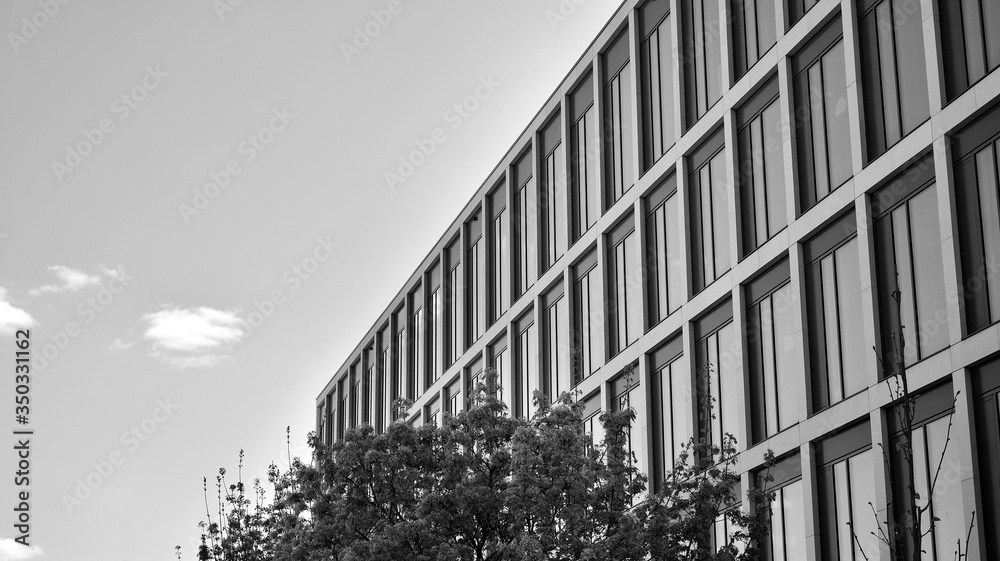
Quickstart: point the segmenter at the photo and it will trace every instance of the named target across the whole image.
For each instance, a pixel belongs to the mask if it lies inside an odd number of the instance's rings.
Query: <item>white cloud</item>
[[[88,286],[96,285],[100,283],[101,277],[97,275],[91,275],[82,271],[61,265],[53,265],[46,267],[59,279],[60,283],[56,284],[44,285],[31,290],[30,294],[34,296],[44,293],[55,293],[69,291],[76,292]]]
[[[28,312],[9,303],[8,298],[8,292],[6,288],[0,286],[0,335],[12,335],[16,330],[30,327],[36,324],[35,320]]]
[[[237,315],[236,311],[214,309],[206,307],[195,308],[169,308],[142,316],[147,325],[143,337],[153,344],[151,354],[169,364],[183,368],[212,366],[228,358],[229,349],[243,339],[246,334],[244,321]]]
[[[127,342],[123,341],[123,340],[119,338],[112,341],[109,345],[110,350],[118,351],[127,349],[131,347],[135,344],[135,341]]]
[[[0,538],[0,561],[20,561],[33,559],[42,555],[43,551],[37,546],[26,546],[14,541],[13,539],[5,538]]]

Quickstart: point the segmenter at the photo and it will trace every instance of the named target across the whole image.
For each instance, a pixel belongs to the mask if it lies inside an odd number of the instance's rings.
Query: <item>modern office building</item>
[[[415,400],[407,421],[427,424],[464,407],[468,390],[486,366],[497,368],[512,415],[528,415],[534,389],[552,395],[575,388],[586,405],[589,430],[599,434],[598,413],[627,401],[638,411],[631,444],[653,487],[661,482],[682,441],[699,434],[718,441],[726,431],[739,438],[743,489],[753,485],[768,448],[778,456],[771,559],[792,561],[880,559],[869,501],[884,521],[892,478],[902,478],[898,464],[885,469],[881,449],[892,450],[900,432],[882,365],[903,361],[916,394],[915,485],[924,490],[937,477],[929,515],[941,519],[924,545],[930,559],[949,560],[975,514],[970,559],[1000,559],[1000,103],[1000,2],[988,0],[626,0],[513,145],[317,398],[318,431],[328,442],[342,437],[346,427],[368,422],[380,431],[391,421],[390,402],[397,395]],[[715,418],[706,418],[696,405],[707,391],[718,399]],[[852,540],[846,523],[854,524],[860,539]]]

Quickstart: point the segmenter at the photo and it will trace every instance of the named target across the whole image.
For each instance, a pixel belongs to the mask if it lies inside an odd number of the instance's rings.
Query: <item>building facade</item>
[[[890,478],[901,478],[897,462],[885,469],[882,456],[900,437],[885,366],[905,363],[916,404],[915,484],[940,522],[924,544],[930,559],[949,560],[975,515],[969,559],[1000,559],[1000,176],[1000,36],[988,30],[1000,22],[1000,4],[992,0],[626,0],[317,398],[317,430],[328,443],[342,437],[347,427],[369,422],[379,431],[394,419],[391,402],[397,395],[415,401],[404,421],[429,424],[464,407],[470,388],[488,366],[497,369],[511,415],[529,415],[534,390],[550,395],[575,389],[586,405],[587,427],[599,438],[598,413],[630,403],[638,415],[631,435],[633,450],[655,489],[689,436],[719,440],[728,431],[739,440],[743,489],[753,486],[767,449],[778,456],[771,556],[776,561],[889,559],[869,533],[890,507]],[[717,399],[714,418],[699,409],[707,394]]]

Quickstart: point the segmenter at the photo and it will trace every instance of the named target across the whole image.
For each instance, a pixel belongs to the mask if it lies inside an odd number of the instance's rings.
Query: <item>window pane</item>
[[[876,19],[878,38],[878,51],[879,55],[882,95],[887,145],[892,145],[901,138],[901,130],[899,118],[899,101],[897,92],[895,46],[893,40],[893,28],[890,1],[886,0],[876,8]]]
[[[729,270],[731,261],[730,252],[730,230],[728,216],[728,207],[730,192],[726,179],[726,169],[723,154],[721,152],[712,159],[710,164],[711,170],[712,206],[713,231],[715,266],[715,279]]]
[[[871,500],[870,493],[875,487],[873,457],[871,449],[852,457],[848,461],[851,491],[851,517],[856,538],[853,544],[855,559],[860,560],[865,558],[876,559],[880,543],[875,535],[878,531],[878,522],[871,513],[871,509],[868,504]]]
[[[758,307],[760,332],[758,336],[760,340],[762,361],[762,371],[759,375],[763,378],[764,403],[755,405],[763,407],[765,420],[765,434],[769,436],[777,433],[779,429],[777,388],[776,387],[777,380],[775,360],[775,348],[774,319],[772,315],[771,300],[766,298]]]
[[[807,77],[810,100],[809,104],[811,112],[810,120],[812,135],[812,144],[814,172],[814,179],[816,187],[816,196],[817,200],[821,199],[829,193],[830,189],[828,162],[828,152],[826,140],[828,134],[826,130],[824,99],[826,92],[823,82],[822,71],[826,61],[815,64],[809,69]]]
[[[722,432],[738,435],[738,413],[744,409],[741,405],[742,397],[734,380],[740,375],[739,368],[741,364],[741,348],[735,323],[730,323],[718,332],[719,353],[717,362],[721,388],[721,397],[717,414],[720,418]],[[745,443],[741,443],[741,448],[746,447]]]
[[[933,184],[910,200],[913,265],[916,281],[915,294],[917,319],[920,324],[913,324],[911,331],[918,329],[921,359],[948,346],[948,332],[940,232],[938,226],[938,211],[935,191]]]
[[[826,343],[827,370],[829,382],[829,403],[835,403],[843,399],[844,395],[843,378],[844,372],[841,367],[840,319],[838,297],[838,288],[834,267],[834,258],[831,254],[821,261],[821,279],[823,299],[822,305],[824,320],[824,336]],[[849,328],[850,324],[844,326]]]
[[[847,90],[844,48],[843,41],[839,41],[822,59],[824,105],[827,135],[829,140],[827,144],[831,187],[836,188],[848,180],[853,175],[849,118],[847,107]]]
[[[802,482],[798,481],[782,488],[782,508],[784,516],[784,535],[785,559],[790,561],[806,559],[805,534],[805,517],[802,493]]]
[[[908,365],[917,361],[919,357],[916,334],[916,317],[914,302],[913,270],[910,257],[910,244],[909,223],[906,204],[898,208],[892,212],[892,221],[895,247],[894,247],[897,275],[895,286],[887,286],[885,298],[890,298],[892,290],[898,290],[900,294],[900,325],[896,329],[902,328],[905,345],[904,354]]]
[[[980,0],[959,0],[962,6],[963,28],[967,64],[970,83],[976,81],[986,74],[985,54],[979,8]]]
[[[772,236],[784,228],[787,224],[787,194],[785,186],[785,166],[783,149],[782,126],[780,116],[780,104],[776,100],[761,114],[763,139],[762,145],[765,157],[766,183],[767,187],[768,237]]]
[[[702,0],[704,13],[704,24],[706,28],[704,33],[705,47],[706,82],[706,97],[707,107],[711,107],[721,98],[723,85],[721,72],[721,36],[720,29],[721,23],[719,11],[720,6],[718,0]]]
[[[866,347],[863,330],[857,327],[864,324],[861,300],[861,277],[857,237],[838,249],[835,255],[836,262],[838,302],[841,330],[841,353],[843,365],[844,388],[845,398],[867,387],[867,374]]]
[[[667,240],[668,286],[669,294],[668,299],[670,311],[676,310],[685,300],[683,279],[685,274],[684,263],[684,257],[681,246],[680,239],[681,220],[679,202],[679,196],[673,195],[665,203],[665,212],[667,223]]]
[[[661,135],[661,154],[674,144],[676,137],[675,104],[674,95],[674,70],[672,46],[673,33],[670,15],[660,25],[655,33],[657,38],[657,60],[659,64],[658,76],[659,80],[659,107],[658,111]]]
[[[901,111],[902,133],[907,134],[925,121],[929,116],[928,85],[923,36],[923,25],[919,3],[912,0],[891,0],[893,4],[893,14],[895,25],[895,38],[898,67],[899,92]]]
[[[987,257],[986,278],[991,319],[995,321],[1000,320],[1000,281],[994,267],[989,266],[991,255],[994,262],[1000,254],[1000,205],[998,201],[997,168],[993,143],[976,155],[976,163],[980,208],[983,227],[983,240],[985,253]]]

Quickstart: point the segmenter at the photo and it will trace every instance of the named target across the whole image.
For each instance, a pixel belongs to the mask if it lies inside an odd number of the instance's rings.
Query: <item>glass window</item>
[[[451,415],[455,415],[458,414],[461,408],[462,400],[462,393],[461,378],[456,376],[456,379],[445,388],[446,408],[446,412]]]
[[[724,86],[721,65],[721,54],[722,50],[720,6],[718,0],[681,0],[681,8],[683,16],[683,55],[686,101],[686,128],[690,128],[700,118],[721,98]]]
[[[799,340],[794,331],[794,319],[798,306],[798,297],[793,291],[789,279],[789,266],[787,258],[763,273],[755,280],[746,285],[747,311],[747,337],[749,356],[752,403],[752,441],[756,443],[793,425],[804,418],[805,396],[800,395],[802,368],[799,360],[801,349]]]
[[[425,406],[425,424],[435,426],[440,426],[442,418],[442,410],[440,398],[435,397],[429,404]]]
[[[806,211],[848,180],[853,174],[847,92],[845,57],[840,18],[837,17],[823,28],[808,44],[792,57],[795,127],[801,212]]]
[[[507,193],[505,180],[501,179],[500,183],[489,196],[491,219],[490,229],[491,265],[492,269],[491,282],[491,302],[490,313],[491,322],[495,322],[509,308],[510,298],[509,245],[510,235],[510,228],[506,205]]]
[[[408,349],[406,332],[407,321],[404,308],[402,305],[393,315],[392,324],[395,330],[393,337],[393,362],[391,371],[390,390],[390,404],[403,395],[403,378],[406,371]],[[392,410],[391,415],[393,421],[397,420],[396,411]]]
[[[950,470],[950,466],[960,466],[959,449],[954,440],[946,447],[954,395],[950,382],[924,391],[916,399],[912,448],[914,478],[910,481],[900,444],[905,441],[896,414],[890,411],[887,415],[890,431],[890,445],[885,448],[890,451],[891,477],[893,488],[893,517],[897,523],[904,525],[904,520],[910,517],[906,489],[911,485],[919,496],[916,502],[918,510],[929,506],[921,515],[921,531],[926,532],[930,527],[931,520],[937,519],[931,532],[922,539],[921,548],[925,553],[923,561],[946,561],[954,558],[956,545],[960,540],[964,543],[965,533],[962,493],[947,481],[963,475],[952,472],[933,483],[939,461]],[[904,531],[903,543],[906,558],[912,558],[913,542]]]
[[[819,534],[822,559],[832,561],[860,561],[878,558],[879,540],[876,536],[880,528],[869,504],[875,486],[874,473],[876,468],[875,457],[871,445],[871,427],[865,422],[840,431],[816,444],[818,509],[819,513]]]
[[[633,366],[611,382],[612,398],[612,411],[622,411],[632,408],[637,414],[641,408],[640,402],[643,396],[639,386],[638,376],[636,372],[638,366]],[[630,457],[635,458],[638,451],[644,447],[640,439],[638,427],[639,419],[637,417],[626,429],[626,448]]]
[[[948,319],[945,298],[938,209],[934,179],[933,158],[928,156],[903,173],[896,179],[877,191],[873,205],[878,266],[878,297],[881,311],[883,340],[882,361],[888,366],[896,364],[898,337],[903,334],[905,364],[911,365],[948,346]],[[900,299],[898,308],[891,295],[898,290]]]
[[[868,387],[866,356],[867,351],[864,339],[861,285],[860,260],[854,213],[850,213],[836,221],[804,244],[808,326],[812,384],[812,402],[814,411],[824,408]]]
[[[1000,24],[1000,4],[994,0],[949,0],[936,3],[939,13],[942,38],[943,64],[947,100],[951,101],[1000,65],[1000,36],[987,30],[996,30]]]
[[[742,396],[737,393],[737,384],[732,381],[741,376],[742,353],[739,334],[732,320],[732,305],[727,300],[694,322],[696,342],[695,351],[695,363],[697,385],[698,427],[699,438],[707,438],[713,445],[721,446],[724,434],[738,435],[738,416],[745,409],[741,404]],[[710,412],[705,406],[705,399],[710,396],[714,405]],[[746,442],[739,445],[745,448]]]
[[[739,78],[775,45],[779,34],[778,21],[778,11],[781,7],[780,0],[731,0],[731,26],[733,34],[733,48],[735,76]]]
[[[515,361],[514,402],[511,407],[516,417],[530,418],[534,410],[533,398],[535,391],[539,389],[536,367],[538,356],[535,325],[533,311],[530,311],[516,322],[515,329]]]
[[[532,151],[530,146],[514,165],[513,172],[513,181],[516,191],[514,202],[515,208],[515,231],[517,262],[515,289],[518,298],[528,290],[537,278],[537,233],[536,229],[537,205],[537,195],[532,173]]]
[[[729,270],[731,266],[730,243],[729,200],[732,194],[727,183],[722,131],[720,129],[688,158],[691,171],[689,182],[690,188],[691,213],[692,275],[695,293],[699,292]]]
[[[604,430],[599,418],[601,413],[601,393],[598,392],[585,399],[582,416],[584,420],[584,432],[588,436],[592,446],[598,445],[602,443],[604,439]]]
[[[511,372],[510,355],[506,334],[504,334],[490,346],[489,353],[489,365],[494,371],[497,377],[497,383],[500,386],[498,396],[507,403],[510,403],[510,396],[502,394],[507,392],[510,385],[508,381]]]
[[[607,237],[608,256],[607,265],[608,293],[607,297],[610,324],[610,355],[614,356],[636,340],[642,332],[641,286],[643,273],[640,260],[638,238],[635,230],[633,217],[630,215],[615,227]]]
[[[653,464],[654,471],[652,479],[655,492],[658,492],[668,473],[672,471],[682,447],[694,435],[691,424],[692,412],[690,399],[691,391],[691,374],[679,364],[683,347],[681,338],[677,336],[649,354],[651,377],[653,441],[654,445]]]
[[[597,176],[597,158],[600,136],[598,129],[596,111],[594,107],[594,90],[592,75],[588,74],[569,96],[569,106],[571,121],[570,135],[571,145],[571,179],[573,218],[572,228],[574,241],[595,224],[601,213]]]
[[[363,398],[363,379],[360,371],[360,361],[356,360],[349,368],[351,389],[350,387],[350,426],[354,427],[363,422],[361,415],[361,402]]]
[[[801,477],[801,467],[798,454],[777,461],[775,465],[768,470],[761,470],[756,473],[758,485],[774,491],[775,495],[771,508],[770,532],[763,545],[765,559],[769,561],[794,561],[806,559],[805,512],[803,498],[803,485]],[[760,479],[766,471],[775,479],[772,483],[765,483]]]
[[[647,0],[639,9],[641,68],[643,131],[644,138],[643,171],[647,170],[675,144],[678,134],[676,118],[675,79],[674,75],[675,67],[673,48],[673,31],[669,0]]]
[[[599,270],[597,268],[597,251],[593,250],[574,266],[574,323],[575,341],[573,362],[574,370],[574,385],[588,377],[603,364],[603,325],[604,315],[603,300],[600,290]]]
[[[983,514],[977,520],[977,525],[981,528],[1000,528],[1000,359],[995,358],[973,370],[972,385],[975,396],[975,440],[979,464],[978,474],[981,485],[981,502]],[[1000,559],[1000,532],[983,532],[986,543],[987,559]]]
[[[444,370],[443,357],[443,338],[442,289],[441,263],[439,260],[432,268],[429,275],[429,289],[427,323],[427,348],[429,369],[426,384],[430,385],[440,377]]]
[[[387,327],[380,331],[377,337],[378,345],[378,354],[376,360],[376,383],[375,390],[376,396],[375,401],[376,405],[375,422],[376,430],[380,433],[384,431],[386,427],[387,412],[391,404],[389,397],[388,379],[391,366],[390,361],[390,347],[391,335]]]
[[[567,329],[568,325],[568,312],[562,284],[561,283],[544,294],[542,305],[544,310],[543,323],[543,335],[544,377],[542,390],[548,398],[549,402],[553,402],[561,393],[570,390],[570,375],[568,337]]]
[[[466,369],[467,389],[467,407],[471,407],[474,403],[475,398],[478,394],[476,389],[479,384],[485,382],[482,357],[478,356]]]
[[[680,238],[682,225],[679,199],[677,195],[675,175],[671,175],[646,198],[646,273],[645,277],[650,327],[654,326],[676,310],[686,300],[684,292],[684,276],[686,272]]]
[[[349,395],[350,391],[349,386],[350,381],[345,375],[338,383],[339,405],[337,409],[337,424],[336,422],[337,439],[342,441],[345,436],[345,431],[347,423],[347,414],[349,402]]]
[[[635,181],[634,158],[634,138],[632,116],[632,108],[634,97],[629,60],[629,34],[626,27],[618,36],[603,56],[605,82],[604,87],[604,137],[605,171],[607,191],[607,206],[609,207],[619,200],[631,187]]]
[[[374,384],[375,380],[374,375],[374,342],[370,342],[363,352],[363,360],[364,376],[362,384],[362,393],[361,422],[367,424],[373,425],[375,406],[374,402],[376,395]]]
[[[462,289],[460,282],[461,251],[459,241],[455,240],[446,250],[446,263],[447,269],[445,306],[446,310],[446,320],[445,327],[447,331],[446,351],[447,357],[447,366],[454,364],[458,359],[463,349],[461,333],[460,312]]]
[[[873,160],[929,118],[928,84],[920,2],[913,0],[860,0],[859,5],[859,25],[865,110],[869,160]]]
[[[737,111],[739,154],[739,171],[737,175],[740,189],[743,231],[743,251],[746,256],[787,226],[787,202],[789,194],[785,182],[785,167],[782,132],[783,128],[778,97],[778,84],[776,76],[766,84]]]
[[[418,284],[416,288],[410,294],[411,321],[410,325],[411,339],[411,361],[407,379],[407,389],[406,394],[409,399],[414,400],[422,394],[425,380],[426,356],[425,351],[427,347],[424,308],[424,293],[422,284]]]
[[[478,209],[466,225],[467,231],[467,257],[466,261],[467,305],[467,314],[468,344],[470,345],[482,336],[486,328],[486,297],[484,247],[482,232],[481,209]]]
[[[561,115],[557,113],[544,128],[540,137],[540,146],[542,157],[540,170],[542,181],[542,212],[543,226],[542,231],[544,239],[542,244],[544,269],[551,267],[565,252],[567,245],[567,206],[565,153],[562,141],[562,124]]]
[[[971,334],[1000,320],[1000,219],[1000,198],[998,194],[1000,163],[1000,108],[995,108],[985,115],[976,118],[974,122],[956,135],[953,149],[956,159],[954,170],[957,215],[962,218],[956,221],[960,241],[962,284],[967,332]]]

